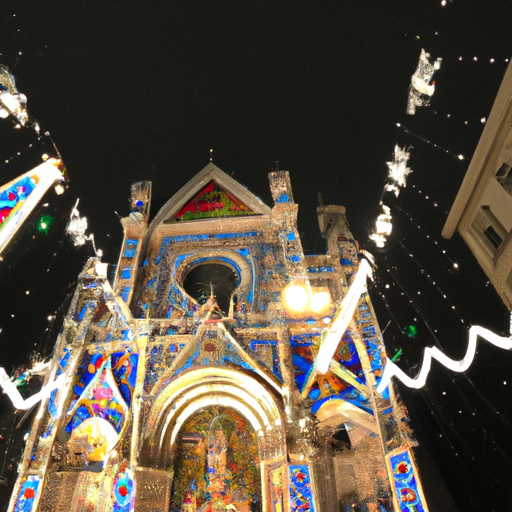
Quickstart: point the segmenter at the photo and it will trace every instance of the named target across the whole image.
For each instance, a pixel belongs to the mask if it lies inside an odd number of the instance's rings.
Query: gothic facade
[[[325,255],[304,255],[297,225],[297,209],[287,171],[274,171],[268,176],[274,205],[269,207],[211,162],[167,202],[149,224],[151,182],[133,184],[131,213],[123,220],[124,240],[113,280],[108,279],[107,265],[92,257],[85,266],[55,348],[53,363],[47,381],[63,376],[61,385],[41,404],[29,438],[9,509],[18,512],[152,511],[327,512],[344,511],[427,510],[412,455],[403,409],[391,388],[382,396],[375,391],[385,357],[379,328],[367,293],[356,295],[354,313],[325,362],[319,362],[320,348],[337,330],[349,290],[360,265],[360,255],[341,206],[321,206],[318,210],[319,226],[328,246]]]

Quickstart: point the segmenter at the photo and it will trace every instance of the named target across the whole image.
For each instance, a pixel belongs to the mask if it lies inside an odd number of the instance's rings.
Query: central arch
[[[285,438],[283,427],[283,409],[280,397],[251,375],[235,369],[223,367],[204,367],[186,372],[170,382],[166,387],[154,386],[158,396],[148,415],[142,448],[139,459],[139,466],[169,471],[174,463],[180,429],[197,411],[215,407],[222,407],[234,410],[244,418],[256,434],[260,461],[263,462],[269,457],[266,446],[272,445],[272,457],[286,453]]]

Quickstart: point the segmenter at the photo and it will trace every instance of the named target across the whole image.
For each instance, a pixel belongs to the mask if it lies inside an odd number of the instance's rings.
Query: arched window
[[[236,289],[240,283],[240,277],[235,267],[226,262],[219,260],[208,260],[197,263],[197,262],[188,269],[183,277],[182,286],[186,293],[194,299],[200,304],[204,304],[211,295],[213,294],[219,307],[224,313],[228,313],[231,299]]]

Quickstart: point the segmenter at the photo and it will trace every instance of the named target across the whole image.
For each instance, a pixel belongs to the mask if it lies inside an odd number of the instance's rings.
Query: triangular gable
[[[196,220],[206,218],[255,215],[256,213],[233,195],[225,191],[225,190],[213,180],[204,188],[179,211],[172,217],[176,221],[181,221]]]
[[[215,217],[249,215],[270,215],[271,209],[256,196],[214,164],[211,162],[194,177],[172,197],[168,200],[155,217],[151,225],[150,230],[162,223],[192,220]],[[200,201],[214,203],[206,205]],[[199,210],[208,208],[208,214],[204,211]]]
[[[282,386],[277,377],[247,353],[233,337],[220,321],[219,323],[201,326],[198,330],[193,341],[189,342],[173,362],[172,366],[160,379],[151,393],[157,394],[163,384],[167,385],[170,379],[174,379],[183,372],[192,368],[213,366],[218,367],[238,367],[239,369],[255,373],[272,387],[279,392]]]

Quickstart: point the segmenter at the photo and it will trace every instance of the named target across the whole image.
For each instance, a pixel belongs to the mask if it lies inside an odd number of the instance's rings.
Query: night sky
[[[505,1],[441,0],[280,1],[266,0],[159,2],[2,0],[0,7],[0,64],[7,65],[16,77],[19,90],[27,96],[29,112],[51,136],[38,137],[30,128],[15,130],[11,119],[0,120],[0,178],[4,183],[40,162],[41,153],[60,151],[70,176],[69,189],[59,198],[51,189],[0,263],[0,364],[7,369],[28,363],[31,352],[50,354],[80,269],[93,252],[91,246],[76,248],[63,232],[76,198],[106,262],[116,264],[122,233],[118,217],[128,215],[130,184],[141,179],[153,180],[153,212],[207,164],[213,148],[213,162],[271,205],[267,174],[274,168],[290,170],[304,248],[309,255],[325,251],[315,219],[319,192],[325,204],[344,204],[352,231],[362,247],[376,255],[378,268],[370,290],[390,357],[403,350],[398,364],[412,374],[418,371],[424,346],[437,346],[454,359],[463,357],[467,348],[467,327],[477,323],[507,336],[509,315],[459,236],[449,241],[441,239],[441,230],[474,151],[512,53],[512,4]],[[512,355],[481,341],[474,365],[464,374],[456,374],[434,363],[427,385],[417,392],[400,385],[420,447],[416,451],[431,511],[512,511]],[[410,148],[412,173],[398,198],[384,196],[392,210],[394,230],[386,249],[378,251],[368,239],[379,211],[379,202],[395,144]],[[30,427],[2,396],[0,455],[0,496],[7,496],[20,450],[15,441]],[[418,108],[415,116],[405,115],[408,87],[422,48],[442,61],[430,107]],[[50,214],[55,221],[46,234],[37,229],[39,217]],[[411,339],[403,331],[407,325],[415,325],[419,333]]]

